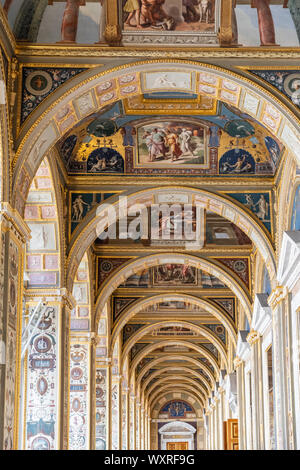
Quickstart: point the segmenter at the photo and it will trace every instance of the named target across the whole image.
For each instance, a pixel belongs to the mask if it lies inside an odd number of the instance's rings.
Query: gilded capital
[[[251,346],[258,342],[260,338],[260,334],[256,331],[254,331],[254,330],[250,332],[247,337],[247,341],[250,345]]]
[[[269,297],[268,300],[269,305],[270,305],[273,310],[276,308],[279,303],[286,299],[286,298],[288,294],[288,289],[284,286],[277,286],[272,292]]]
[[[243,361],[238,357],[236,357],[233,362],[234,368],[236,369],[242,365]]]

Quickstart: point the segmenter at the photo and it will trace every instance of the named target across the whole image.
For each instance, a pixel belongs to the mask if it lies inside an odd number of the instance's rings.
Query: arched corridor
[[[0,4],[0,184],[0,450],[156,450],[167,451],[300,449],[299,338],[300,282],[300,123],[299,12],[293,1],[257,0],[250,14],[246,1],[216,0],[201,1],[153,0],[151,8],[145,0],[117,0],[44,2],[11,0]],[[290,29],[290,44],[277,44]],[[255,43],[239,44],[246,33]],[[256,13],[257,28],[248,27]],[[282,14],[282,26],[278,28],[278,14]]]

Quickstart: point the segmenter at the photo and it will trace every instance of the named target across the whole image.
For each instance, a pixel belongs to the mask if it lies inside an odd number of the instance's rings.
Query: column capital
[[[283,286],[277,286],[271,293],[268,299],[268,302],[272,309],[275,309],[279,303],[286,299],[287,295],[288,295],[288,291],[287,287]]]
[[[76,307],[76,302],[71,292],[64,288],[57,288],[45,290],[37,289],[33,291],[31,290],[29,291],[25,290],[26,301],[38,301],[42,300],[48,302],[58,302],[56,301],[63,302],[71,310]]]
[[[31,232],[28,226],[21,216],[17,210],[12,207],[9,203],[5,202],[0,202],[0,221],[7,225],[8,228],[12,228],[15,230],[16,234],[24,243],[31,238]]]
[[[248,344],[249,343],[251,347],[252,346],[258,342],[260,338],[260,334],[257,331],[253,330],[252,332],[251,330],[246,339],[247,339]]]
[[[243,363],[242,359],[238,358],[240,357],[235,357],[234,361],[233,362],[234,368],[236,369],[240,367]]]

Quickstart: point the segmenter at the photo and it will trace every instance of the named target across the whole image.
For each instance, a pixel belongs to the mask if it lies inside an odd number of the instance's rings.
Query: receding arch
[[[112,332],[111,341],[111,347],[112,349],[115,340],[128,321],[129,321],[143,309],[163,301],[184,301],[193,305],[199,306],[211,314],[221,322],[225,328],[235,347],[237,342],[237,338],[234,324],[222,310],[207,300],[201,299],[192,295],[186,294],[160,294],[142,299],[136,301],[122,311],[122,314],[118,318]]]
[[[133,192],[127,191],[122,193],[122,197],[127,197],[128,207],[140,201],[147,205],[152,204],[154,196],[162,195],[171,193],[175,195],[183,194],[188,195],[193,204],[198,204],[232,222],[240,228],[252,241],[257,248],[265,262],[271,279],[273,279],[276,273],[276,267],[274,251],[271,242],[259,224],[250,213],[243,209],[233,202],[223,196],[202,190],[185,186],[179,186],[175,187],[170,186],[162,188],[160,187]],[[73,281],[76,266],[82,257],[87,248],[92,244],[97,237],[97,228],[100,218],[105,215],[106,206],[102,204],[89,213],[85,221],[85,226],[78,232],[78,236],[71,241],[70,250],[68,258],[68,284],[70,289]],[[115,208],[117,219],[119,218],[119,196],[111,196],[110,202]]]
[[[165,373],[166,372],[170,373],[168,372],[176,371],[178,374],[178,371],[182,371],[186,372],[199,379],[204,385],[207,390],[207,393],[209,393],[211,389],[211,386],[205,377],[199,373],[195,371],[194,370],[184,366],[180,366],[174,367],[176,366],[172,367],[166,367],[157,371],[152,373],[144,382],[141,387],[141,396],[144,394],[147,387],[152,380],[157,377]]]
[[[137,354],[133,361],[131,365],[131,370],[134,370],[137,365],[145,356],[149,354],[154,350],[161,347],[169,345],[178,345],[190,348],[201,354],[209,360],[213,366],[217,374],[219,373],[220,369],[215,357],[209,351],[202,347],[198,344],[192,343],[185,340],[161,340],[163,341],[152,343]]]
[[[156,389],[162,385],[166,384],[166,387],[170,386],[174,386],[174,384],[178,383],[178,376],[174,375],[174,376],[163,377],[163,378],[157,380],[145,393],[145,397],[146,401],[148,398],[148,405],[151,401],[150,396],[152,396],[152,393],[156,395]],[[187,383],[191,384],[194,387],[201,393],[205,401],[207,398],[207,393],[201,384],[190,377],[180,376],[180,383],[184,384]]]
[[[195,397],[196,395],[203,405],[204,406],[206,399],[194,386],[189,385],[185,384],[177,383],[176,386],[176,391],[179,392],[185,392],[189,393],[191,392]],[[171,387],[173,386],[166,384],[168,385],[163,385],[156,390],[151,397],[150,401],[149,399],[149,405],[151,409],[152,404],[156,401],[158,397],[160,398],[163,394],[173,392],[174,390],[175,389]]]
[[[137,387],[141,381],[143,377],[147,372],[147,371],[151,369],[157,365],[164,362],[174,360],[174,361],[179,360],[182,364],[183,360],[183,357],[186,363],[190,363],[200,368],[198,369],[203,369],[205,372],[209,377],[212,383],[212,385],[215,385],[216,380],[211,371],[206,365],[202,363],[198,360],[192,357],[184,356],[179,357],[174,355],[166,355],[153,360],[147,364],[145,368],[142,369],[142,370],[137,377],[136,382]]]
[[[140,270],[163,264],[173,263],[176,264],[188,264],[198,269],[201,269],[218,278],[232,290],[241,303],[250,322],[251,320],[251,302],[247,290],[224,269],[220,267],[208,260],[186,253],[162,253],[160,254],[148,255],[128,262],[123,265],[110,277],[103,283],[103,286],[99,293],[95,308],[96,313],[95,318],[96,326],[101,316],[101,313],[110,296],[121,283],[136,272]]]
[[[148,325],[140,329],[133,335],[130,338],[126,343],[122,353],[123,359],[126,358],[130,350],[136,342],[148,333],[161,326],[182,326],[187,328],[192,329],[202,336],[209,340],[217,349],[219,353],[225,364],[228,364],[227,352],[222,341],[218,337],[214,335],[212,331],[202,325],[200,326],[184,321],[158,321],[158,322]]]

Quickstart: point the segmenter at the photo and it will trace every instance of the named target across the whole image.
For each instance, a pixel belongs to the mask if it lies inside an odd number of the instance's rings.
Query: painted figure
[[[255,214],[263,221],[268,217],[269,205],[265,198],[263,194],[260,197],[259,201],[254,205],[254,207],[258,206],[258,212]]]
[[[178,137],[176,133],[171,131],[170,129],[167,129],[166,133],[166,141],[168,148],[169,146],[169,151],[172,161],[173,161],[177,160],[182,154],[182,150],[181,152],[178,142]]]
[[[209,18],[211,14],[211,1],[209,0],[199,0],[198,3],[199,3],[200,19],[200,24],[203,20],[204,21],[207,23],[209,23]]]
[[[294,90],[292,94],[291,93],[291,98],[294,104],[298,106],[300,106],[300,80],[295,80],[291,87]]]
[[[185,12],[183,12],[183,16],[186,23],[195,22],[199,21],[200,17],[199,13],[197,11],[196,6],[198,6],[198,0],[182,0],[182,4],[185,8]]]
[[[179,137],[180,139],[180,146],[182,154],[191,153],[190,145],[190,141],[192,136],[192,131],[183,128],[181,133]]]
[[[88,206],[88,211],[90,207],[90,205],[89,204],[84,201],[83,202],[82,195],[79,195],[75,200],[73,203],[72,207],[73,207],[73,220],[77,222],[81,221],[83,216],[84,206],[84,205]]]
[[[126,4],[124,6],[124,12],[129,14],[128,15],[125,24],[132,27],[136,27],[139,29],[141,29],[140,21],[140,17],[141,7],[139,0],[127,0]],[[131,23],[131,19],[135,18],[135,25]]]

